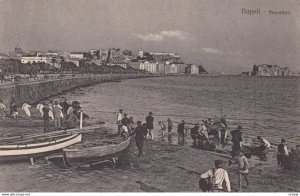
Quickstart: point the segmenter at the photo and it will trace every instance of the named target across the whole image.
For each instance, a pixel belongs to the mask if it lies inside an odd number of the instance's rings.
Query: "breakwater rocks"
[[[66,78],[47,80],[43,80],[35,81],[24,83],[17,83],[6,85],[0,86],[0,97],[3,101],[6,106],[10,106],[9,105],[14,98],[17,104],[21,104],[25,102],[32,104],[36,103],[36,102],[44,99],[64,92],[76,88],[84,86],[92,85],[98,83],[112,81],[119,81],[125,79],[143,78],[150,77],[155,77],[158,75],[142,74],[111,74],[109,75],[94,75],[78,76]]]

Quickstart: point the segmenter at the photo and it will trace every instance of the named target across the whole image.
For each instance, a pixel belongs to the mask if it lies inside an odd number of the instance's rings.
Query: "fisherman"
[[[161,128],[160,132],[161,130],[162,134],[162,141],[165,141],[165,137],[164,139],[166,132],[166,125],[163,123],[165,122],[159,121],[159,124]]]
[[[239,166],[239,192],[242,192],[242,183],[243,177],[245,180],[247,185],[246,188],[249,186],[249,180],[248,176],[249,170],[249,166],[248,159],[247,159],[242,151],[241,152],[240,150],[239,155],[235,161],[234,159],[234,163],[237,163]]]
[[[278,149],[277,158],[278,164],[283,165],[284,165],[286,161],[288,156],[289,156],[289,151],[288,153],[287,145],[285,143],[285,139],[281,139],[281,143],[278,145]]]
[[[240,131],[244,128],[240,125],[238,125],[237,129],[236,129],[232,131],[231,130],[232,140],[232,157],[237,156],[239,156],[240,152],[239,154],[241,147],[241,142],[243,141],[242,136],[242,132]]]
[[[127,126],[123,125],[122,126],[121,136],[125,137],[123,138],[128,138],[129,134],[129,131]]]
[[[168,135],[168,141],[171,142],[171,135],[173,127],[173,123],[170,118],[167,120]]]
[[[50,118],[49,113],[50,109],[46,106],[45,105],[42,109],[43,113],[44,129],[45,134],[47,132],[49,132],[50,126],[49,120]]]
[[[185,122],[183,119],[182,122],[178,124],[177,133],[178,131],[178,144],[184,145],[185,130]]]
[[[269,141],[264,138],[260,136],[257,136],[257,138],[260,142],[261,143],[260,150],[262,155],[265,156],[266,156],[267,150],[271,147],[271,143],[270,145]]]
[[[2,99],[0,97],[0,116],[2,119],[3,121],[5,118],[5,112],[6,106],[4,104]]]
[[[55,100],[54,103],[53,110],[54,118],[54,122],[56,130],[60,129],[61,127],[61,117],[62,109],[60,105],[59,105],[57,100]]]
[[[193,147],[197,147],[199,146],[198,144],[198,140],[200,137],[198,130],[199,130],[199,124],[197,124],[199,123],[195,124],[193,128],[191,130],[191,136],[193,140]]]
[[[223,164],[223,161],[219,160],[216,160],[215,163],[215,168],[209,170],[201,175],[200,174],[200,179],[203,179],[210,178],[211,180],[212,185],[208,191],[217,192],[231,192],[231,187],[229,178],[228,173],[225,169],[222,168]],[[226,187],[226,191],[223,187],[223,182],[225,182]]]
[[[117,118],[118,132],[117,134],[120,135],[122,127],[122,119],[124,118],[123,109],[119,109],[119,113],[117,114]]]
[[[128,126],[129,132],[133,131],[135,127],[135,123],[133,118],[131,115],[129,118],[129,125]]]
[[[148,137],[152,138],[150,139],[153,140],[153,134],[152,132],[154,127],[153,122],[154,124],[154,119],[152,115],[152,112],[149,112],[149,114],[146,118],[146,124],[148,133]]]
[[[204,122],[201,124],[200,133],[202,133],[205,137],[208,141],[208,133],[207,129],[208,131],[206,124],[207,126],[207,121],[206,120],[201,122]]]
[[[66,120],[67,120],[69,128],[70,127],[74,127],[74,126],[78,121],[79,119],[78,118],[74,113],[74,105],[72,104],[73,105],[69,107],[67,111],[67,116]]]
[[[10,112],[13,117],[13,118],[18,119],[19,114],[18,111],[18,106],[13,98],[11,105],[10,106]]]
[[[121,122],[122,122],[122,127],[125,126],[127,127],[127,130],[130,123],[130,121],[128,117],[126,116],[129,116],[125,113],[124,112],[124,117]]]
[[[69,105],[66,98],[65,98],[61,105],[62,105],[63,114],[66,116],[67,114],[67,110],[68,112]]]
[[[147,132],[147,131],[145,126],[142,126],[142,122],[141,121],[137,121],[137,126],[134,130],[130,135],[136,134],[135,135],[135,137],[136,145],[138,149],[138,156],[141,156],[143,152],[143,143],[145,139]]]

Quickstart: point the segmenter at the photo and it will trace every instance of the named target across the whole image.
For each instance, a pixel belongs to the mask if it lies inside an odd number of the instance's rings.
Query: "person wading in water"
[[[288,148],[287,150],[287,145],[285,143],[285,139],[281,139],[281,143],[278,145],[278,149],[277,158],[278,164],[283,165],[286,163],[287,158],[289,155]]]

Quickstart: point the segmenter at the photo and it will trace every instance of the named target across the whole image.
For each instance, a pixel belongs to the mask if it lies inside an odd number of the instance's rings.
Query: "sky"
[[[172,52],[179,54],[186,63],[202,64],[206,70],[211,71],[231,73],[238,73],[242,71],[251,71],[254,64],[275,64],[289,67],[294,71],[300,72],[299,62],[300,58],[300,0],[294,0],[180,0],[0,0],[0,52],[8,53],[17,46],[26,51],[35,50],[51,50],[82,51],[92,49],[119,48],[137,51]],[[260,9],[261,14],[242,14],[242,8],[249,9]],[[289,11],[289,15],[270,15],[268,10],[279,11]]]

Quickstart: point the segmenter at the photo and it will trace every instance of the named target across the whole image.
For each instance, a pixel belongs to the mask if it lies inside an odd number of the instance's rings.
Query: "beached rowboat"
[[[100,127],[99,125],[95,126],[88,126],[81,129],[76,128],[40,134],[33,134],[13,136],[8,137],[0,138],[0,162],[7,161],[11,161],[22,160],[32,158],[40,157],[52,154],[58,152],[62,152],[62,149],[70,146],[77,143],[81,142],[82,138],[82,133],[90,132]]]
[[[62,149],[77,143],[81,141],[82,137],[82,133],[79,133],[75,134],[68,134],[60,135],[60,137],[56,138],[54,136],[54,138],[39,142],[33,142],[33,141],[26,143],[14,144],[10,144],[0,145],[0,161],[11,161],[20,160],[39,157],[47,155],[53,153],[58,152]]]
[[[101,161],[110,160],[110,159],[115,160],[115,158],[117,158],[125,152],[129,148],[131,139],[130,138],[130,137],[119,143],[116,143],[112,142],[108,145],[109,142],[104,142],[106,143],[105,145],[101,145],[79,149],[78,148],[74,149],[69,149],[67,148],[63,149],[63,161],[65,166],[68,167],[77,165],[78,166],[86,164],[89,164]]]

